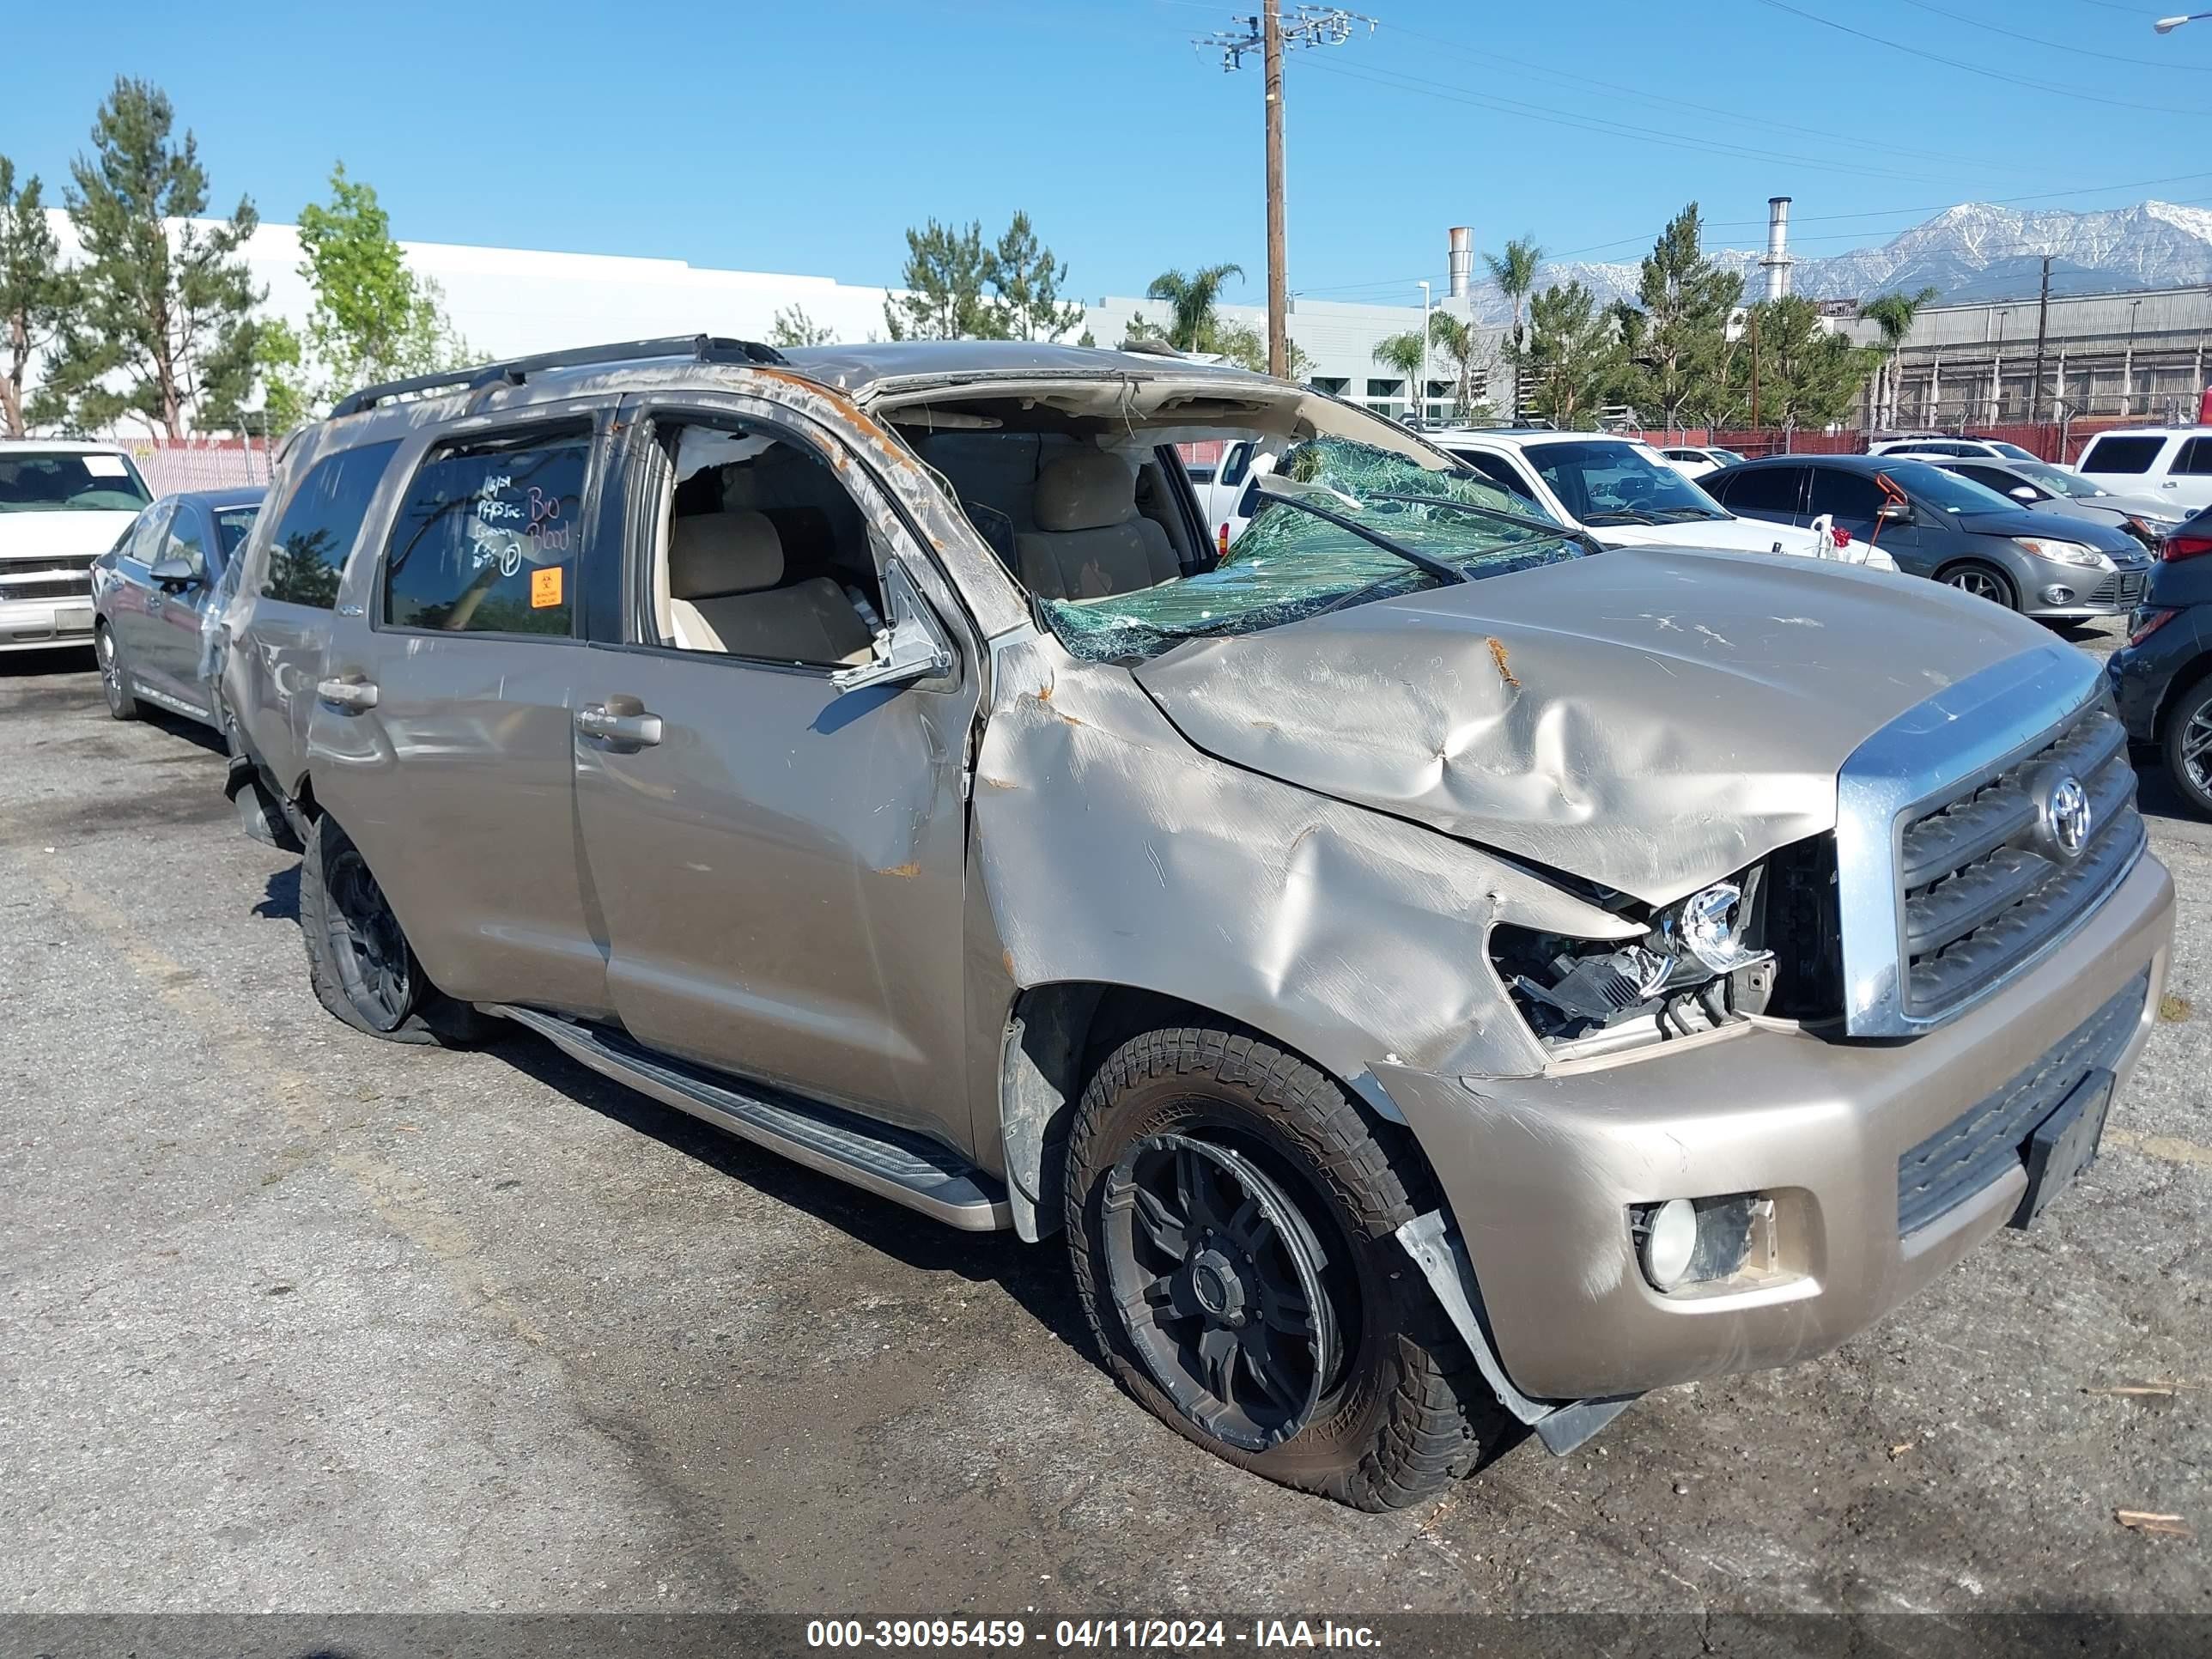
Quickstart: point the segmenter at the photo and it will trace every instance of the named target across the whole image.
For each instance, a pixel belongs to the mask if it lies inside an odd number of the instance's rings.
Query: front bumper
[[[89,594],[61,598],[0,601],[0,652],[43,649],[92,645],[94,625],[94,602]]]
[[[1871,1325],[2004,1224],[2027,1186],[2016,1167],[1908,1237],[1899,1235],[1899,1159],[2017,1076],[2149,969],[2146,1000],[2113,1069],[2124,1088],[2154,1018],[2172,937],[2172,886],[2165,868],[2148,853],[2100,908],[2044,961],[1950,1024],[1905,1042],[1832,1041],[1778,1022],[1752,1022],[1654,1052],[1565,1066],[1540,1078],[1461,1079],[1379,1065],[1375,1073],[1413,1129],[1437,1174],[1470,1259],[1499,1359],[1522,1392],[1552,1400],[1599,1398],[1790,1363],[1823,1352]],[[1743,1290],[1662,1296],[1644,1280],[1626,1222],[1630,1205],[1742,1193],[1778,1194],[1790,1220],[1793,1273]]]
[[[2104,570],[2070,565],[2057,561],[2022,556],[2015,571],[2024,613],[2045,620],[2087,619],[2124,614],[2142,602],[2152,563],[2144,560]],[[2068,596],[2063,599],[2054,596],[2061,592]]]

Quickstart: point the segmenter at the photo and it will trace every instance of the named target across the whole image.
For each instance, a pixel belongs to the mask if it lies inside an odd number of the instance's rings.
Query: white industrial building
[[[451,324],[473,350],[490,359],[519,356],[580,344],[699,332],[765,341],[779,312],[797,309],[841,341],[887,337],[884,306],[892,291],[821,276],[698,267],[683,260],[422,242],[402,242],[410,269],[440,285]],[[1375,347],[1384,337],[1422,327],[1420,305],[1382,306],[1293,299],[1290,337],[1308,360],[1304,375],[1316,385],[1395,416],[1407,412],[1407,377],[1375,362]],[[255,283],[267,289],[266,309],[303,329],[312,303],[295,226],[264,223],[243,249]],[[1087,309],[1084,325],[1101,345],[1118,344],[1133,316],[1164,325],[1169,308],[1161,302],[1135,297],[1073,295]],[[1449,416],[1454,372],[1439,359],[1430,373],[1431,416],[1439,421]],[[1266,333],[1264,303],[1221,305],[1221,317]],[[76,256],[75,233],[58,210],[50,216],[65,260]],[[1436,307],[1468,315],[1463,294],[1437,295]],[[1471,275],[1471,242],[1455,272]]]

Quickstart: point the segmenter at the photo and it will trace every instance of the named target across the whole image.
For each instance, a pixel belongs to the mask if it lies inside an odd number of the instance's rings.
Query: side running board
[[[596,1072],[775,1152],[966,1231],[991,1231],[1012,1226],[1011,1209],[1001,1184],[940,1146],[836,1109],[809,1103],[644,1050],[624,1039],[546,1012],[513,1006],[487,1004],[483,1011],[514,1019]]]

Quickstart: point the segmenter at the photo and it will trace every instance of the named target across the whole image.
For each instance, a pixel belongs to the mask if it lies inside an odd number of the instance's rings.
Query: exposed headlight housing
[[[1741,878],[1713,884],[1658,913],[1642,938],[1626,942],[1579,940],[1503,926],[1492,934],[1492,953],[1501,975],[1534,1033],[1546,1041],[1570,1041],[1630,1020],[1656,1021],[1661,1034],[1690,1035],[1693,1019],[1717,1027],[1747,1004],[1761,1005],[1771,980],[1757,976],[1773,955],[1747,938],[1760,872],[1756,866]]]
[[[2012,538],[2018,546],[2036,556],[2080,568],[2106,570],[2114,568],[2112,559],[2103,552],[2079,543],[2038,537],[2017,537]]]

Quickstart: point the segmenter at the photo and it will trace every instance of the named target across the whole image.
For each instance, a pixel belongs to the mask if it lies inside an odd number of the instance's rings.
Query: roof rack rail
[[[780,365],[787,361],[775,348],[754,342],[701,334],[659,337],[554,351],[370,386],[347,395],[332,406],[330,419],[352,415],[402,396],[453,388],[480,389],[497,385],[520,386],[533,374],[553,369],[677,356],[696,362]]]

